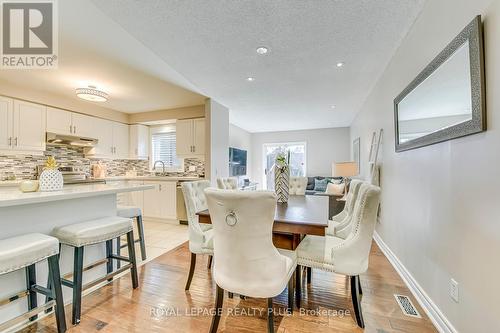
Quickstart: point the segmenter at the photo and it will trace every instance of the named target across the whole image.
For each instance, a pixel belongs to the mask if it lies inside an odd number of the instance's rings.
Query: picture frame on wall
[[[358,169],[358,174],[362,173],[361,172],[360,165],[360,139],[358,136],[353,142],[352,151],[353,161],[356,162]]]

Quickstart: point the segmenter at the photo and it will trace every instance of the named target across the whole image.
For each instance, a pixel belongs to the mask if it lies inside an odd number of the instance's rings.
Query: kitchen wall
[[[362,168],[366,176],[371,132],[384,128],[383,144],[381,155],[381,182],[382,194],[381,219],[376,231],[411,275],[422,292],[435,307],[435,316],[441,316],[443,330],[451,332],[500,332],[500,304],[497,297],[500,293],[500,286],[497,282],[500,271],[499,257],[500,251],[500,179],[497,175],[500,161],[500,71],[500,0],[441,0],[427,1],[423,10],[368,97],[352,125],[351,138],[361,137],[361,154]],[[400,153],[394,151],[393,100],[415,77],[477,14],[483,14],[485,42],[487,116],[488,130],[483,133]],[[453,277],[459,284],[459,303],[454,302],[449,295],[450,281]]]
[[[263,144],[268,143],[306,142],[306,152],[307,156],[306,167],[308,176],[331,176],[332,168],[332,163],[336,161],[349,161],[351,146],[349,132],[349,128],[328,128],[324,129],[320,129],[293,131],[252,133],[252,150],[253,154],[252,163],[252,179],[262,184],[263,180]]]
[[[60,166],[76,166],[83,167],[85,171],[90,174],[90,166],[99,161],[107,167],[107,176],[124,176],[127,171],[135,169],[139,176],[150,174],[149,169],[149,161],[145,160],[133,160],[89,159],[84,156],[83,148],[64,146],[47,146],[47,150],[44,152],[44,156],[24,155],[0,155],[0,181],[8,176],[14,174],[17,179],[33,179],[36,175],[36,165],[44,165],[47,156],[54,156]],[[205,165],[204,161],[194,158],[184,159],[184,172],[170,172],[166,175],[173,176],[193,176],[204,175],[205,171]],[[196,171],[192,172],[188,171],[190,166],[196,166]]]
[[[247,172],[246,176],[241,176],[241,178],[248,178],[252,179],[252,174],[251,170],[252,164],[252,134],[241,128],[230,123],[229,130],[229,146],[235,148],[241,149],[247,151]]]
[[[228,152],[229,144],[229,109],[222,105],[211,99],[207,99],[205,104],[206,120],[206,142],[210,144],[205,144],[206,154],[206,177],[212,181],[212,185],[216,187],[216,179],[228,177],[229,171],[229,156]]]

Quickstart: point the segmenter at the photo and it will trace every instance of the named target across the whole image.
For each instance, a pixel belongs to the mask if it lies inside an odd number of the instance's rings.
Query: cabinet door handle
[[[8,145],[11,146],[12,144],[12,137],[9,137],[8,141]]]
[[[73,133],[76,133],[76,126],[73,126]]]
[[[159,185],[159,191],[163,190],[162,189],[162,185],[160,183]]]
[[[193,152],[196,152],[196,148],[193,144]]]
[[[18,137],[15,137],[15,146],[18,146]]]
[[[72,125],[70,125],[70,133],[74,133],[72,131]]]

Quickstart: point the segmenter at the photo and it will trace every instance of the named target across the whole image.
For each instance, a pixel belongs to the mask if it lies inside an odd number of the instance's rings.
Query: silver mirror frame
[[[484,58],[483,33],[482,28],[481,16],[478,15],[454,38],[438,56],[433,59],[431,63],[424,68],[419,74],[394,100],[395,138],[395,151],[399,152],[422,147],[481,132],[486,130],[486,110],[485,87]],[[398,107],[399,103],[410,93],[425,80],[436,70],[467,41],[469,42],[470,71],[471,79],[472,119],[403,143],[399,143],[399,130]]]

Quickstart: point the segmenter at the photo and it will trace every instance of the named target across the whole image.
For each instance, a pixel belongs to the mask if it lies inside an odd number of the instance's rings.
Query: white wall
[[[362,166],[366,173],[370,137],[373,130],[384,128],[381,171],[382,203],[382,216],[377,231],[383,240],[395,254],[425,292],[459,332],[500,332],[500,305],[498,298],[500,291],[498,280],[500,273],[500,178],[498,174],[500,159],[500,50],[500,1],[484,0],[435,0],[427,2],[421,14],[372,91],[351,127],[351,138],[361,137]],[[400,153],[394,153],[393,100],[406,86],[477,14],[483,14],[485,31],[486,84],[488,131],[483,133]],[[458,304],[449,297],[449,285],[451,277],[459,282],[460,300]]]
[[[252,164],[252,134],[241,128],[230,123],[229,132],[229,146],[235,148],[242,149],[247,151],[247,172],[246,176],[241,176],[247,178],[245,177],[251,178],[252,176],[251,168]]]
[[[346,161],[350,160],[351,150],[351,143],[349,133],[349,128],[329,128],[325,129],[320,129],[296,131],[270,132],[252,133],[252,176],[254,180],[260,183],[262,182],[263,168],[263,144],[268,143],[301,142],[306,142],[307,155],[306,166],[308,176],[331,176],[332,162],[337,161]]]
[[[207,140],[210,144],[206,153],[208,159],[206,167],[206,176],[212,181],[212,185],[216,187],[216,179],[222,177],[228,177],[229,167],[229,156],[228,152],[229,146],[229,109],[222,105],[211,99],[206,100],[206,110]]]

